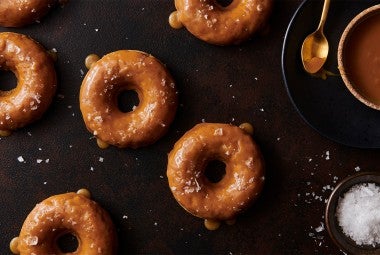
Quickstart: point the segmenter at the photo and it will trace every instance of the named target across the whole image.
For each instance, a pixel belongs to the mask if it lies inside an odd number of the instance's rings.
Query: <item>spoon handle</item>
[[[320,22],[318,26],[318,30],[322,30],[323,32],[323,28],[324,26],[326,21],[329,8],[330,2],[330,0],[325,0],[324,3],[321,17]]]

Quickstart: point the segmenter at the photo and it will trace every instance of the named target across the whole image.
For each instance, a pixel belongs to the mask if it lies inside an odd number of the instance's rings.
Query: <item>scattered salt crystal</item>
[[[99,157],[99,162],[103,162],[104,160],[104,158],[103,157]]]
[[[358,184],[352,187],[343,197],[339,199],[337,209],[336,215],[339,225],[341,226],[344,233],[359,245],[370,245],[374,247],[380,243],[380,187],[373,183],[365,183],[361,184]]]
[[[95,32],[98,32],[100,30],[97,28],[93,30],[97,31]]]
[[[25,162],[24,158],[21,156],[20,155],[17,159],[18,161],[22,163],[23,162]]]
[[[127,215],[123,215],[122,219],[123,218],[124,219],[128,219],[128,216]]]
[[[357,172],[361,170],[359,166],[357,166],[354,168],[356,172]]]
[[[328,160],[330,159],[330,152],[328,151],[326,151],[326,155],[325,159]]]
[[[44,160],[40,159],[37,159],[36,161],[38,164],[42,162]]]
[[[315,231],[318,233],[321,232],[325,229],[324,226],[323,222],[321,222],[321,225],[316,228],[315,227]]]
[[[94,171],[94,168],[92,167],[90,167],[90,171]]]
[[[45,163],[49,163],[50,159],[46,159],[45,162]]]

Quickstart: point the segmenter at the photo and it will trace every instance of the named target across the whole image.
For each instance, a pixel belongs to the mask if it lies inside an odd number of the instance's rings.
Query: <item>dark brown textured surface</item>
[[[174,8],[173,1],[121,1],[73,0],[64,8],[56,8],[40,23],[20,29],[0,29],[4,31],[20,32],[31,36],[49,49],[56,48],[58,52],[57,70],[59,77],[58,95],[42,120],[0,140],[1,169],[0,174],[0,254],[9,254],[8,245],[12,237],[17,235],[25,218],[36,203],[52,195],[87,187],[94,197],[111,215],[118,229],[121,254],[132,253],[174,254],[195,253],[238,254],[339,254],[338,250],[328,236],[326,230],[317,231],[323,220],[325,201],[331,192],[327,185],[335,186],[334,180],[343,178],[359,170],[378,171],[379,151],[350,148],[328,140],[309,127],[298,114],[288,98],[281,74],[281,48],[286,28],[292,15],[301,1],[276,1],[268,32],[240,46],[228,47],[212,46],[198,40],[185,30],[172,30],[166,20]],[[203,120],[209,122],[254,123],[256,139],[263,151],[267,167],[266,184],[261,198],[232,226],[223,225],[219,230],[212,232],[205,230],[202,221],[185,212],[176,202],[167,186],[166,173],[167,154],[178,138],[186,131]],[[167,65],[177,83],[181,106],[167,135],[152,146],[135,150],[110,148],[106,150],[99,149],[84,125],[79,109],[79,88],[85,71],[84,58],[90,53],[104,54],[119,49],[136,49],[149,52]],[[20,163],[17,159],[21,155],[26,163]]]

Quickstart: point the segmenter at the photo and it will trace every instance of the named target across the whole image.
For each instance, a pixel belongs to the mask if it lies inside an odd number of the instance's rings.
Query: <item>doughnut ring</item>
[[[173,79],[165,67],[154,57],[144,52],[132,50],[121,50],[108,54],[93,64],[84,79],[80,91],[80,107],[86,127],[99,141],[122,148],[136,148],[152,144],[165,134],[174,118],[178,103],[177,92]],[[139,104],[131,111],[127,112],[122,112],[119,108],[117,102],[119,93],[128,90],[133,90],[137,92],[139,100]]]
[[[0,0],[0,26],[7,27],[20,27],[37,21],[47,13],[53,7],[57,0]]]
[[[42,46],[28,37],[20,34],[8,32],[0,33],[0,68],[4,70],[9,70],[13,72],[17,78],[17,87],[9,91],[0,91],[0,130],[8,132],[24,126],[40,118],[47,109],[51,103],[56,90],[57,80],[53,60]]]
[[[88,255],[112,255],[116,254],[117,246],[117,236],[116,231],[110,217],[107,212],[96,203],[89,198],[89,192],[86,189],[84,194],[80,193],[68,193],[52,196],[37,204],[27,217],[18,236],[11,241],[10,248],[13,253],[22,255],[41,254],[66,254],[60,248],[57,243],[59,238],[66,234],[70,234],[77,238],[78,244],[77,250],[69,254]]]
[[[178,10],[170,15],[169,22],[173,28],[180,28],[182,23],[191,34],[202,40],[211,44],[222,45],[238,44],[246,40],[259,30],[264,26],[272,10],[272,0],[233,0],[228,6],[224,7],[218,4],[216,0],[175,0],[175,7]]]
[[[257,198],[263,187],[264,181],[264,162],[258,146],[252,139],[251,136],[239,127],[227,124],[211,123],[202,123],[197,125],[183,135],[175,144],[173,149],[169,154],[168,158],[167,175],[170,188],[175,198],[182,207],[193,215],[204,219],[221,221],[234,219],[236,215],[245,209]],[[225,175],[219,182],[213,183],[205,176],[205,170],[210,161],[216,160],[225,163]]]

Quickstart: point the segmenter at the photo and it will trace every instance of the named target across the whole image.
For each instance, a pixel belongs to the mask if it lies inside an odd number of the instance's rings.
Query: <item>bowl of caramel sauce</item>
[[[376,110],[380,110],[380,4],[366,9],[360,13],[353,19],[348,24],[343,33],[339,42],[338,51],[338,68],[344,82],[349,91],[359,100],[366,105]]]

